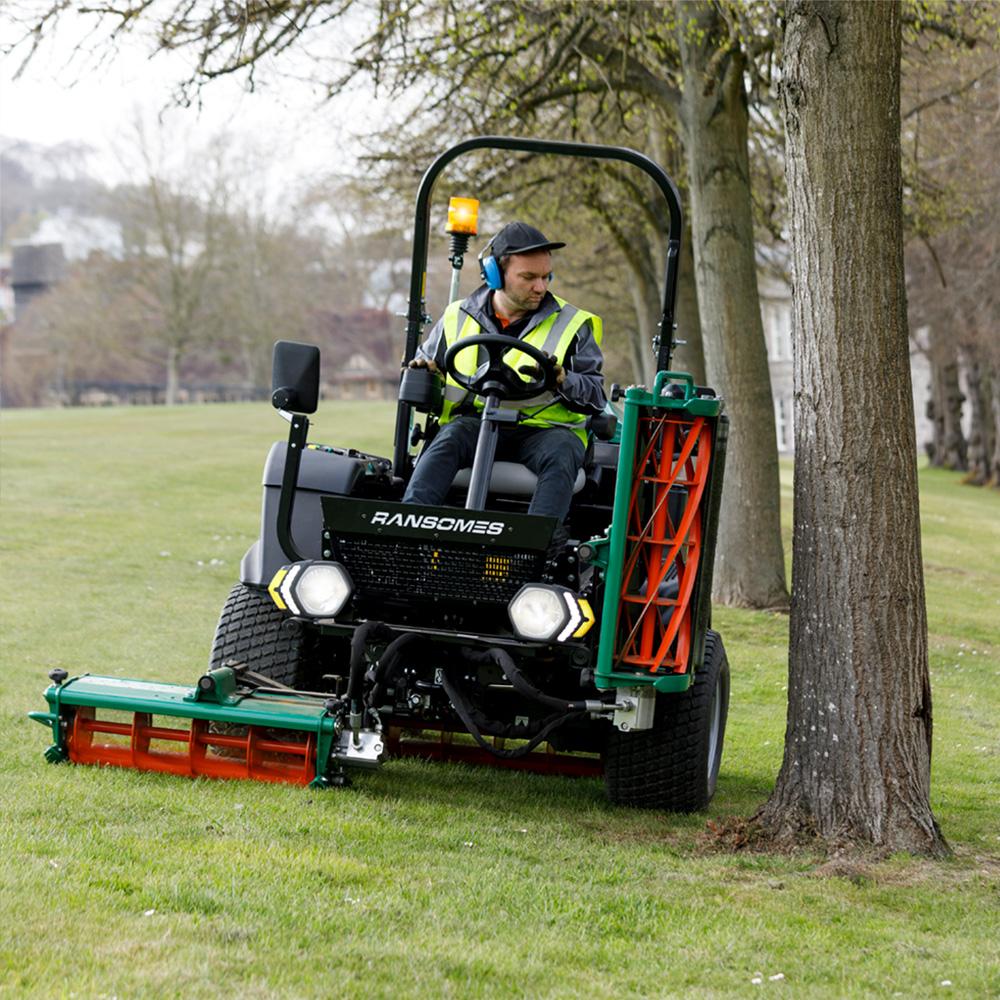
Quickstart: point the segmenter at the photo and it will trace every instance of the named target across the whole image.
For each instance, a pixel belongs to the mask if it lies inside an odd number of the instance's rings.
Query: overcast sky
[[[67,141],[87,142],[99,152],[93,164],[107,181],[121,180],[120,149],[138,113],[149,128],[162,121],[170,133],[184,136],[186,142],[196,144],[224,130],[245,136],[280,156],[281,166],[289,180],[300,180],[343,164],[353,145],[351,139],[378,110],[362,94],[321,106],[316,89],[274,72],[263,72],[254,93],[247,93],[236,80],[221,79],[202,90],[202,108],[171,108],[171,95],[188,68],[190,56],[182,52],[155,53],[151,40],[136,35],[128,36],[113,58],[99,61],[97,57],[74,54],[74,46],[88,34],[89,21],[77,15],[66,15],[56,36],[46,41],[17,80],[13,77],[23,59],[17,54],[3,58],[0,64],[0,137],[51,145]],[[0,41],[9,45],[19,30],[0,12]]]

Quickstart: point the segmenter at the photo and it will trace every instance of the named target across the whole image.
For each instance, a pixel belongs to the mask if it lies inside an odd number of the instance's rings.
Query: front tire
[[[680,695],[658,695],[653,727],[649,730],[625,733],[613,728],[609,738],[605,761],[605,779],[608,798],[615,804],[674,812],[693,812],[706,808],[714,794],[722,755],[730,692],[730,671],[722,641],[718,633],[710,630],[706,634],[704,661],[689,689]]]
[[[308,687],[311,662],[311,641],[302,624],[287,618],[274,604],[267,592],[241,584],[233,587],[221,612],[210,654],[210,670],[227,665],[230,661],[247,666],[250,670],[268,677],[281,684],[297,688]]]

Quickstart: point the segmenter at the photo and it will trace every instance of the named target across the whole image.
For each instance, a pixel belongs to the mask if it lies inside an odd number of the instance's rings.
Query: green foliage
[[[786,618],[764,613],[716,610],[734,670],[730,726],[718,795],[708,816],[670,817],[611,808],[597,782],[403,761],[358,778],[353,790],[326,793],[237,782],[193,782],[167,776],[45,764],[46,733],[24,714],[40,707],[51,667],[183,682],[193,680],[206,663],[215,619],[259,522],[259,473],[267,447],[286,426],[264,404],[166,409],[18,412],[4,415],[0,525],[5,577],[0,715],[4,778],[0,785],[0,992],[6,996],[325,997],[332,989],[374,996],[747,996],[758,972],[764,989],[790,989],[796,997],[935,995],[947,979],[955,996],[991,996],[1000,988],[994,936],[1000,853],[995,816],[1000,780],[996,727],[1000,646],[995,568],[1000,552],[1000,497],[959,487],[956,476],[935,470],[921,472],[935,706],[934,807],[957,857],[946,863],[761,855],[716,845],[704,826],[751,813],[766,797],[780,762],[785,700]],[[323,403],[313,439],[388,452],[393,412],[387,404]],[[782,478],[786,516],[791,502],[790,468]]]

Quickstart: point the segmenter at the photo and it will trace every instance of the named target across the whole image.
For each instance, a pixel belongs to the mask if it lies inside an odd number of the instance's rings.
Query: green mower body
[[[310,762],[295,780],[338,784],[346,768],[375,766],[386,756],[405,755],[604,777],[613,802],[685,812],[705,807],[713,795],[722,753],[729,694],[729,671],[721,639],[711,628],[711,574],[728,425],[719,396],[670,368],[681,215],[675,187],[657,165],[632,149],[489,137],[462,143],[443,154],[428,170],[419,189],[403,369],[414,356],[427,318],[424,299],[431,187],[446,163],[480,148],[621,160],[650,176],[665,198],[669,222],[666,275],[654,385],[614,391],[606,417],[593,421],[585,464],[565,525],[527,513],[533,487],[528,471],[478,454],[468,486],[456,486],[440,508],[401,503],[415,460],[413,441],[432,437],[440,393],[415,377],[402,378],[393,456],[361,454],[346,440],[324,445],[309,441],[309,415],[318,406],[320,358],[315,347],[281,341],[275,346],[273,402],[291,424],[287,441],[274,445],[264,465],[262,533],[250,548],[221,615],[210,657],[211,698],[175,690],[122,690],[118,706],[136,705],[128,753],[104,762],[150,766],[149,740],[168,729],[152,720],[157,714],[189,717],[189,773],[275,778],[289,760]],[[94,746],[94,718],[85,707],[94,680],[59,681],[48,692],[55,758]],[[490,388],[481,419],[497,421],[498,391]],[[65,736],[82,710],[81,747]],[[184,773],[184,762],[175,760],[166,770]],[[294,731],[311,734],[290,748]]]

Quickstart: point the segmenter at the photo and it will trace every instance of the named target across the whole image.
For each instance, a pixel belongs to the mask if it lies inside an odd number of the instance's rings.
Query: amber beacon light
[[[479,200],[472,198],[453,197],[449,199],[448,210],[448,215],[446,233],[451,234],[461,234],[471,236],[477,235]]]

